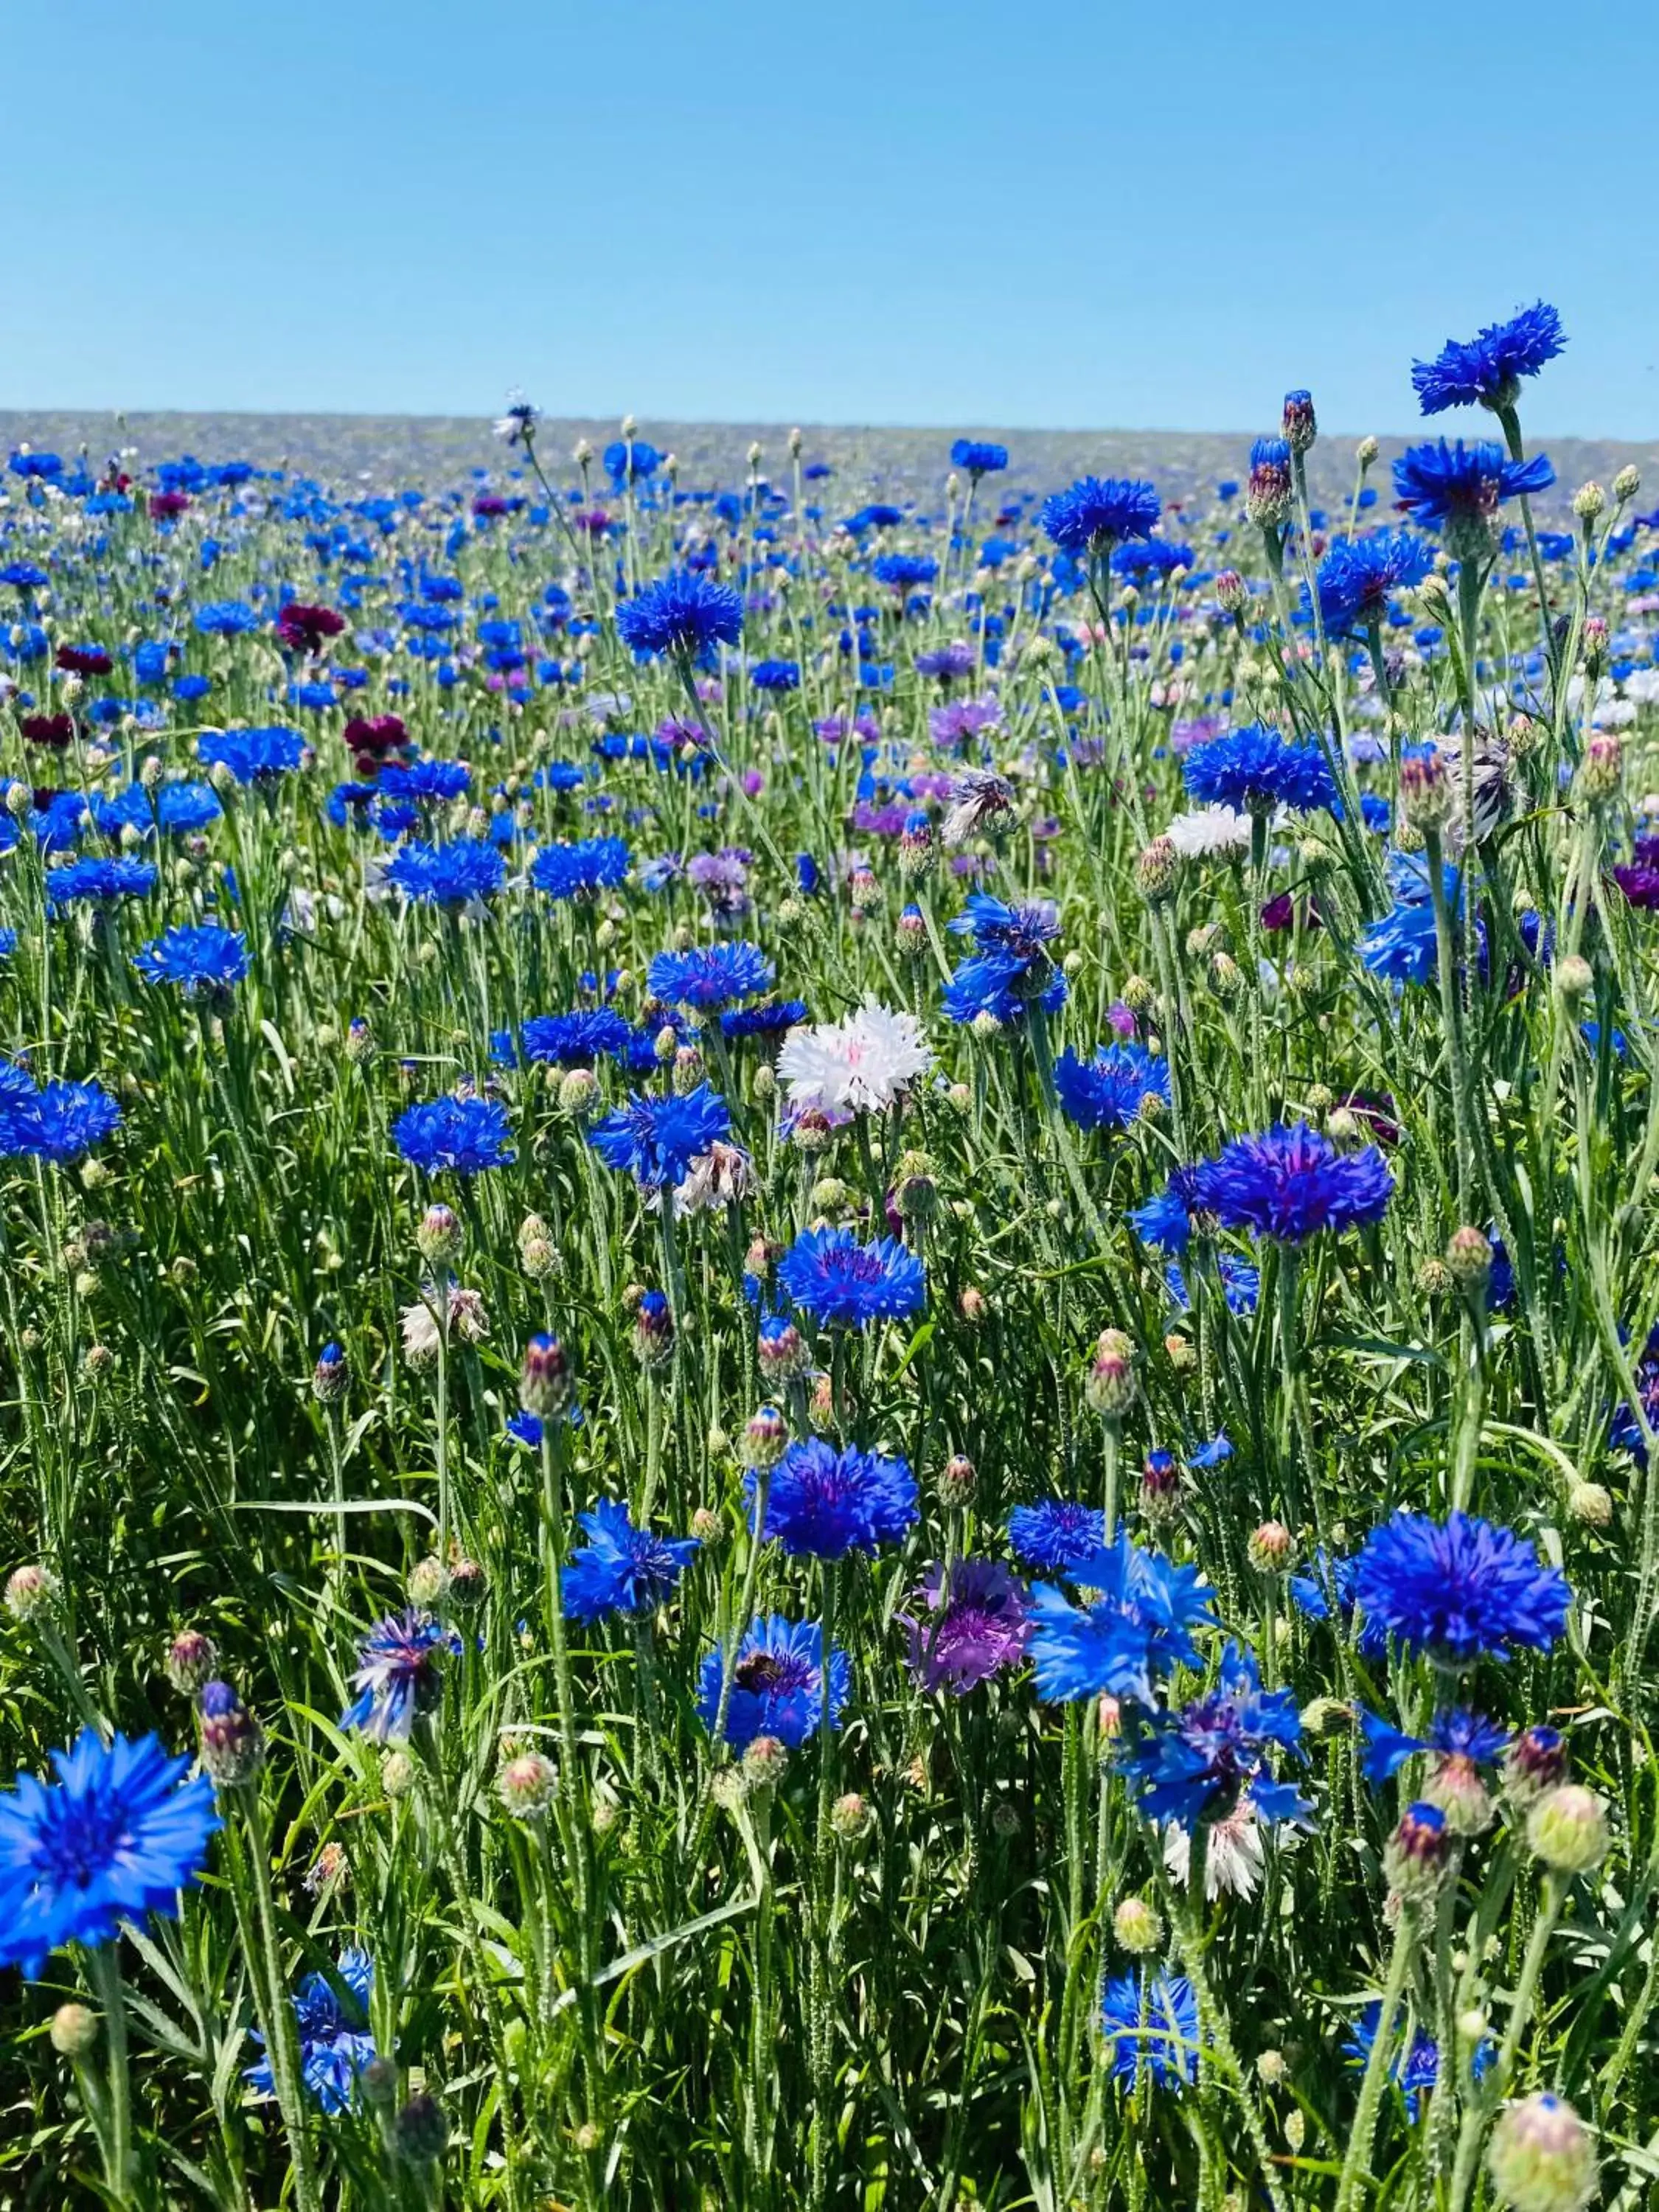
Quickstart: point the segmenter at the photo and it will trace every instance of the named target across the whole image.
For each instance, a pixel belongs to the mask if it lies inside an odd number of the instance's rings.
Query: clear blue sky
[[[1247,429],[1271,425],[1285,386],[1308,384],[1333,430],[1410,428],[1409,360],[1542,294],[1560,307],[1573,343],[1528,398],[1527,422],[1539,432],[1659,436],[1659,312],[1647,129],[1659,56],[1659,19],[1647,0],[1443,0],[1437,6],[1162,0],[9,0],[0,180],[9,243],[0,293],[0,405],[491,413],[515,382],[551,412],[667,418]]]

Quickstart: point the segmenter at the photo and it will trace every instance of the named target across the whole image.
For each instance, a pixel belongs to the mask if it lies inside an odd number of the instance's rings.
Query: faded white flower
[[[1249,816],[1223,804],[1211,804],[1188,811],[1173,818],[1164,833],[1180,857],[1192,859],[1234,856],[1249,852],[1253,828]]]
[[[1205,1869],[1206,1899],[1212,1900],[1224,1892],[1249,1899],[1258,1887],[1263,1863],[1262,1844],[1255,1809],[1245,1799],[1224,1818],[1210,1824]],[[1184,1886],[1190,1875],[1191,1838],[1184,1829],[1172,1823],[1164,1830],[1164,1860],[1171,1875]]]
[[[1012,810],[1015,799],[1014,787],[1006,776],[986,768],[965,768],[957,774],[951,789],[952,805],[942,826],[943,842],[948,846],[959,845],[973,836],[986,821]]]
[[[400,1321],[404,1355],[410,1364],[419,1369],[436,1363],[441,1342],[438,1303],[443,1293],[434,1285],[428,1285],[425,1297],[401,1310]],[[447,1286],[448,1325],[451,1340],[474,1344],[489,1336],[489,1321],[481,1293],[452,1281]]]
[[[888,1009],[868,999],[857,1011],[838,1022],[799,1027],[789,1031],[779,1053],[776,1073],[787,1086],[791,1104],[799,1109],[812,1108],[824,1112],[884,1110],[931,1068],[933,1057],[917,1018],[907,1011]]]

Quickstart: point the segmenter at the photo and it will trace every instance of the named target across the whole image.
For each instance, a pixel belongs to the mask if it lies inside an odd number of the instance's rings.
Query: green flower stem
[[[1358,2101],[1334,2199],[1334,2212],[1352,2212],[1362,2183],[1368,2178],[1381,2099],[1389,2075],[1395,2023],[1416,1950],[1418,1931],[1413,1909],[1402,1906],[1392,1947],[1389,1971],[1362,2080]]]

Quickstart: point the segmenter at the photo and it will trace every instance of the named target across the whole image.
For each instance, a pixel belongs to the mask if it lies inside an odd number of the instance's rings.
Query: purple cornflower
[[[352,1684],[358,1694],[342,1716],[341,1727],[356,1729],[377,1744],[406,1741],[415,1720],[435,1704],[441,1692],[436,1661],[439,1652],[451,1648],[451,1638],[442,1625],[430,1614],[411,1607],[400,1615],[388,1616],[378,1622],[361,1644]]]
[[[908,1638],[908,1662],[915,1679],[924,1690],[960,1695],[1023,1660],[1028,1633],[1029,1596],[1024,1584],[1003,1564],[984,1559],[964,1559],[946,1568],[936,1564],[928,1569],[916,1598],[927,1608],[926,1618],[902,1617]]]
[[[1336,1230],[1380,1221],[1394,1189],[1394,1179],[1376,1146],[1340,1156],[1327,1137],[1299,1121],[1231,1141],[1217,1158],[1200,1164],[1193,1177],[1193,1207],[1213,1214],[1223,1228],[1243,1229],[1294,1246],[1327,1228]]]

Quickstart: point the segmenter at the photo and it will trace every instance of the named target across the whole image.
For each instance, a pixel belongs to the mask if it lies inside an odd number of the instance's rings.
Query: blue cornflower
[[[602,889],[620,885],[627,875],[630,857],[627,842],[620,837],[603,837],[553,845],[540,850],[530,871],[532,885],[556,901],[593,896]]]
[[[161,828],[182,835],[203,831],[223,812],[217,797],[210,785],[202,782],[186,781],[162,786],[156,797],[156,816]]]
[[[1051,1701],[1078,1701],[1105,1693],[1151,1705],[1154,1674],[1178,1664],[1197,1667],[1201,1662],[1189,1631],[1212,1622],[1198,1568],[1176,1566],[1159,1554],[1143,1552],[1120,1529],[1114,1542],[1074,1565],[1068,1579],[1099,1594],[1086,1609],[1079,1609],[1055,1587],[1038,1583],[1031,1595],[1036,1625],[1030,1645],[1040,1697]]]
[[[1426,857],[1417,854],[1390,854],[1387,871],[1395,902],[1389,913],[1363,933],[1357,945],[1364,966],[1392,981],[1423,986],[1434,981],[1437,966],[1437,933]],[[1463,872],[1454,864],[1443,862],[1443,884],[1449,917],[1455,921],[1461,908]]]
[[[772,988],[775,979],[774,965],[757,946],[741,940],[659,953],[653,957],[647,971],[647,987],[652,997],[667,1006],[685,1005],[699,1011],[708,1011],[736,1000],[761,996]]]
[[[1022,1560],[1042,1573],[1068,1577],[1072,1570],[1102,1550],[1105,1539],[1103,1511],[1073,1500],[1046,1499],[1036,1505],[1014,1508],[1009,1516],[1008,1534],[1012,1547]]]
[[[1109,2051],[1112,2077],[1133,2090],[1147,2076],[1158,2087],[1178,2089],[1195,2080],[1201,2038],[1195,1990],[1185,1977],[1172,1977],[1158,1969],[1106,1978],[1102,1995],[1103,2039]]]
[[[1121,540],[1147,538],[1159,518],[1160,506],[1155,489],[1149,482],[1087,477],[1045,500],[1038,516],[1041,526],[1060,550],[1078,558],[1099,554]]]
[[[377,1744],[406,1741],[415,1720],[437,1703],[441,1686],[436,1662],[439,1652],[451,1649],[450,1633],[429,1614],[412,1607],[380,1620],[358,1647],[358,1665],[350,1680],[358,1694],[342,1716],[341,1727],[357,1730]]]
[[[1439,2047],[1435,2039],[1419,2028],[1408,2034],[1403,2021],[1395,2026],[1396,2054],[1389,2068],[1389,2077],[1403,2096],[1409,2120],[1414,2124],[1419,2114],[1422,2098],[1433,2091],[1439,2075]],[[1352,2066],[1363,2069],[1369,2062],[1381,2017],[1381,2001],[1374,2001],[1355,2019],[1350,2039],[1342,2045],[1343,2054]],[[1497,2055],[1497,2046],[1490,2037],[1482,2037],[1470,2056],[1470,2072],[1477,2082],[1486,2075]]]
[[[1456,406],[1482,404],[1495,411],[1513,408],[1519,395],[1520,379],[1537,374],[1545,364],[1562,353],[1566,343],[1558,310],[1540,300],[1503,323],[1483,327],[1473,341],[1448,341],[1435,361],[1414,362],[1411,379],[1424,415],[1432,415]]]
[[[1082,1060],[1070,1049],[1060,1055],[1054,1068],[1054,1088],[1061,1107],[1069,1118],[1083,1129],[1121,1128],[1136,1119],[1147,1098],[1157,1099],[1167,1107],[1171,1095],[1168,1060],[1133,1043],[1099,1048],[1092,1060]]]
[[[340,1953],[336,1976],[348,1995],[343,2003],[335,1979],[319,1972],[306,1976],[291,2001],[297,2023],[303,2081],[322,2111],[331,2116],[349,2110],[358,2075],[378,2055],[372,2035],[366,2032],[367,2008],[374,1984],[374,1966],[368,1952],[349,1947]],[[244,2071],[244,2078],[256,2093],[267,2097],[276,2094],[273,2073],[268,2053]],[[264,2035],[256,2029],[250,2032],[263,2052],[267,2051]]]
[[[743,1638],[733,1668],[724,1731],[726,1742],[740,1751],[757,1736],[772,1736],[795,1749],[817,1732],[823,1718],[823,1640],[821,1625],[772,1615],[756,1620]],[[705,1729],[712,1731],[718,1711],[723,1674],[721,1654],[715,1649],[704,1656],[700,1675],[697,1710]],[[829,1725],[836,1729],[850,1688],[850,1664],[845,1650],[832,1648],[829,1659]]]
[[[753,688],[769,694],[785,694],[799,690],[801,679],[799,663],[792,659],[768,659],[753,665],[749,671],[749,680]]]
[[[46,878],[46,900],[48,911],[57,915],[76,902],[106,903],[126,897],[145,897],[155,886],[159,872],[154,865],[125,858],[101,859],[83,856],[47,871]]]
[[[450,1170],[468,1176],[511,1162],[515,1155],[508,1140],[509,1130],[506,1107],[499,1102],[475,1096],[464,1097],[447,1095],[434,1101],[410,1106],[392,1124],[391,1133],[398,1150],[407,1161],[429,1176]]]
[[[1256,724],[1237,728],[1191,747],[1182,760],[1182,774],[1188,793],[1200,803],[1225,805],[1243,812],[1268,813],[1281,805],[1304,811],[1335,805],[1339,795],[1330,767],[1319,744],[1292,741],[1267,725]]]
[[[650,441],[636,438],[612,440],[605,447],[600,459],[613,484],[619,489],[627,482],[638,482],[648,478],[661,465],[663,457]]]
[[[808,1009],[805,1002],[799,999],[773,1000],[751,1007],[732,1008],[721,1013],[719,1020],[722,1034],[729,1040],[780,1035],[808,1021]]]
[[[1326,1228],[1339,1230],[1379,1221],[1393,1192],[1394,1180],[1376,1146],[1344,1156],[1322,1134],[1299,1122],[1230,1141],[1218,1158],[1200,1164],[1194,1176],[1194,1205],[1214,1215],[1222,1226],[1297,1245]]]
[[[1192,569],[1195,559],[1191,545],[1151,538],[1142,543],[1121,544],[1113,553],[1110,565],[1114,573],[1136,580],[1153,583],[1170,575],[1176,568]]]
[[[204,602],[196,609],[193,620],[196,629],[204,635],[229,636],[250,633],[258,627],[258,618],[252,607],[239,599],[216,602]]]
[[[1190,1239],[1195,1170],[1188,1167],[1176,1170],[1169,1178],[1164,1189],[1129,1212],[1127,1218],[1142,1243],[1178,1258],[1186,1252]],[[1182,1301],[1186,1303],[1183,1285]]]
[[[437,844],[413,842],[399,848],[387,866],[387,877],[410,901],[446,907],[458,907],[486,898],[501,890],[506,879],[506,866],[499,849],[487,839],[460,838]]]
[[[1546,1650],[1564,1633],[1571,1603],[1571,1589],[1559,1570],[1541,1563],[1531,1541],[1481,1519],[1455,1510],[1443,1523],[1402,1509],[1369,1534],[1356,1563],[1354,1596],[1370,1629],[1448,1668],[1462,1668],[1486,1656],[1503,1659],[1510,1645]]]
[[[1003,471],[1008,467],[1009,455],[1006,447],[996,442],[976,441],[960,436],[952,444],[950,456],[952,466],[964,470],[975,481],[987,474]]]
[[[680,569],[644,586],[635,598],[620,603],[616,612],[617,629],[624,643],[639,654],[668,653],[697,659],[720,641],[735,646],[741,635],[744,603],[738,592],[696,571]]]
[[[851,1228],[803,1230],[778,1266],[779,1284],[795,1306],[811,1315],[820,1325],[863,1328],[872,1321],[904,1317],[921,1305],[927,1291],[922,1261],[890,1237],[861,1246]]]
[[[251,961],[244,935],[215,924],[173,927],[143,947],[134,957],[132,965],[150,982],[173,984],[189,998],[203,991],[224,992],[249,975]]]
[[[1275,1821],[1304,1818],[1308,1808],[1293,1786],[1274,1780],[1265,1762],[1269,1746],[1296,1752],[1303,1728],[1293,1691],[1264,1692],[1254,1656],[1231,1642],[1222,1659],[1217,1686],[1177,1712],[1159,1712],[1131,1740],[1121,1761],[1133,1779],[1144,1816],[1155,1822],[1172,1821],[1190,1833],[1200,1823],[1225,1818],[1246,1796],[1263,1820]]]
[[[1511,1740],[1503,1729],[1477,1713],[1463,1708],[1444,1709],[1435,1715],[1426,1736],[1418,1737],[1395,1729],[1386,1719],[1362,1706],[1358,1710],[1365,1746],[1362,1768],[1368,1781],[1376,1786],[1391,1778],[1413,1753],[1432,1750],[1447,1759],[1460,1759],[1477,1765],[1492,1764],[1500,1758]]]
[[[962,1023],[987,1009],[1003,1020],[1017,1018],[1029,1001],[1037,1000],[1046,1011],[1063,1001],[1065,985],[1048,949],[1059,930],[1058,909],[1053,901],[1041,900],[1011,905],[984,893],[974,893],[948,926],[953,933],[971,935],[976,957],[957,966],[942,997],[949,1018]]]
[[[627,1052],[634,1034],[626,1020],[611,1008],[579,1009],[559,1015],[531,1017],[523,1023],[520,1036],[526,1059],[564,1066],[585,1066],[601,1054],[618,1056]]]
[[[471,771],[464,763],[428,758],[404,764],[392,762],[382,768],[377,779],[378,788],[389,798],[422,804],[448,803],[463,795],[471,784]]]
[[[27,1098],[0,1097],[0,1156],[36,1158],[62,1164],[75,1161],[119,1127],[122,1116],[118,1104],[96,1083],[54,1080]]]
[[[232,730],[204,735],[198,740],[198,757],[206,767],[222,766],[242,785],[269,781],[300,768],[305,746],[300,734],[278,726]]]
[[[1421,581],[1432,564],[1431,550],[1423,540],[1404,531],[1381,530],[1366,536],[1338,542],[1320,564],[1316,578],[1321,616],[1328,631],[1335,635],[1364,633],[1379,626],[1388,616],[1391,595]]]
[[[593,1510],[577,1517],[589,1540],[573,1553],[564,1569],[562,1585],[565,1614],[574,1620],[591,1621],[614,1612],[639,1613],[652,1610],[671,1594],[698,1547],[696,1539],[665,1538],[633,1525],[626,1505],[610,1498],[601,1498]]]
[[[938,574],[938,562],[930,557],[899,552],[889,552],[878,556],[872,565],[872,574],[876,580],[902,593],[925,587],[934,582]]]
[[[1466,447],[1461,438],[1451,447],[1443,439],[1408,447],[1393,464],[1397,501],[1420,526],[1440,525],[1453,551],[1479,556],[1491,545],[1491,523],[1499,504],[1511,496],[1545,490],[1556,480],[1548,458],[1540,455],[1521,464],[1510,460],[1502,445],[1481,440]]]
[[[29,1978],[39,1978],[50,1953],[71,1941],[90,1949],[114,1941],[121,1921],[176,1914],[178,1893],[201,1875],[209,1838],[221,1826],[212,1784],[204,1774],[190,1775],[191,1758],[169,1756],[153,1734],[135,1741],[117,1734],[107,1745],[88,1727],[71,1747],[52,1753],[54,1781],[23,1774],[0,1797],[0,1965],[20,1965]]]
[[[1216,1266],[1228,1310],[1240,1316],[1254,1313],[1260,1299],[1261,1270],[1230,1251],[1216,1255]],[[1164,1268],[1164,1282],[1179,1310],[1189,1310],[1192,1302],[1185,1272],[1178,1262],[1171,1260]],[[1130,1215],[1145,1242],[1154,1242],[1140,1230],[1141,1218],[1171,1202],[1166,1198],[1150,1201]],[[1180,1209],[1184,1221],[1186,1209]]]
[[[854,1549],[871,1553],[883,1541],[899,1541],[917,1517],[917,1486],[907,1462],[848,1446],[839,1451],[822,1438],[811,1437],[791,1445],[771,1472],[763,1538],[777,1538],[787,1553],[835,1559]],[[744,1481],[752,1510],[759,1480],[751,1469]]]
[[[730,1133],[728,1103],[704,1081],[685,1096],[631,1093],[625,1104],[592,1125],[588,1139],[605,1164],[616,1170],[632,1173],[641,1188],[650,1190],[679,1187],[693,1162]]]

